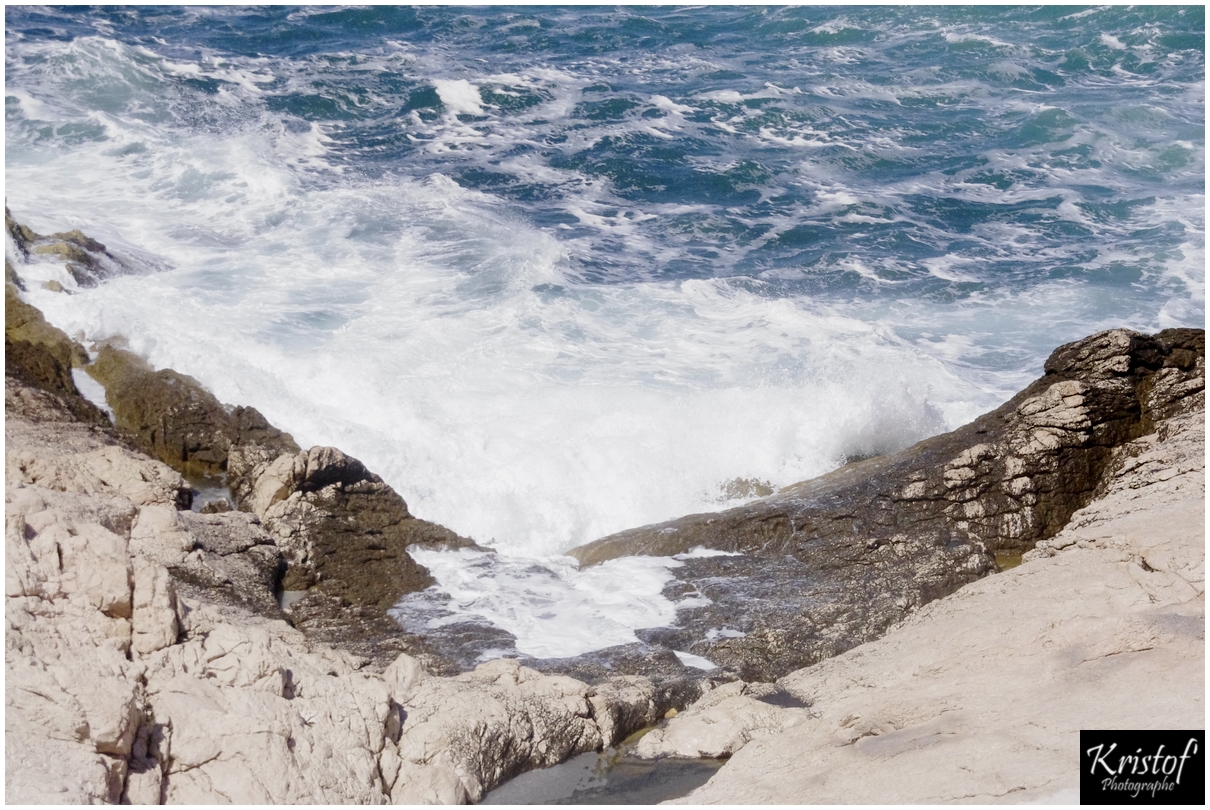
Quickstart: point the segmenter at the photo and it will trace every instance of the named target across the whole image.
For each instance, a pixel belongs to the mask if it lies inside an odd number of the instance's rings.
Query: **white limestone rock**
[[[754,685],[736,681],[713,689],[692,705],[669,720],[666,726],[652,730],[639,741],[634,750],[636,756],[650,758],[668,756],[688,758],[718,758],[730,756],[753,739],[781,731],[803,722],[807,715],[805,709],[777,707],[758,699],[768,692],[767,685]]]
[[[140,557],[135,560],[133,589],[132,646],[139,655],[146,655],[176,643],[180,629],[178,620],[175,588],[166,568]]]

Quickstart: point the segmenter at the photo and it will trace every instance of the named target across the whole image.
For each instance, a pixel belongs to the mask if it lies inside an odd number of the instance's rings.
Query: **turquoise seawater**
[[[628,588],[638,611],[618,632],[675,615],[659,594],[666,568],[587,585],[554,562],[536,585],[528,561],[627,527],[735,503],[736,477],[781,486],[828,470],[846,457],[895,450],[992,408],[1036,375],[1053,347],[1106,327],[1204,326],[1205,43],[1204,7],[372,7],[364,8],[6,7],[5,195],[16,217],[42,232],[80,227],[129,258],[141,271],[82,291],[50,263],[24,269],[32,278],[61,280],[69,295],[32,288],[27,296],[61,326],[90,340],[121,334],[155,363],[195,375],[227,402],[253,404],[305,444],[335,444],[364,460],[404,494],[414,512],[494,545],[514,562],[431,561],[449,594],[520,636],[564,615],[571,589],[582,627],[593,626],[601,595]],[[523,597],[492,592],[491,578],[516,583]]]

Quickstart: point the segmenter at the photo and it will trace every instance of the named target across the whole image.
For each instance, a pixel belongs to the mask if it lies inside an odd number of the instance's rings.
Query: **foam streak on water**
[[[735,478],[785,485],[826,471],[847,457],[895,450],[993,407],[1035,375],[1052,347],[1110,325],[1146,330],[1204,323],[1204,11],[1199,8],[1093,9],[1080,16],[1049,9],[851,8],[373,9],[6,9],[6,197],[16,217],[42,233],[79,227],[131,259],[141,272],[83,291],[54,263],[35,262],[28,298],[68,331],[94,340],[121,333],[154,363],[197,376],[225,402],[253,404],[304,444],[333,444],[362,459],[404,495],[413,511],[495,547],[501,556],[432,563],[447,590],[472,587],[458,576],[517,557],[538,559],[572,605],[576,578],[551,559],[575,545],[632,526],[725,506]],[[676,612],[648,588],[612,639]],[[493,597],[498,623],[538,611],[530,583]],[[42,280],[59,280],[73,295],[39,289]]]

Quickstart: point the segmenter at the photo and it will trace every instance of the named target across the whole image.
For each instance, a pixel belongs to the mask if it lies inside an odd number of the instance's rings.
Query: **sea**
[[[25,297],[85,344],[118,336],[154,364],[194,376],[225,402],[254,406],[303,445],[336,445],[385,478],[417,516],[444,524],[494,551],[416,552],[440,583],[397,613],[413,629],[470,619],[509,631],[523,656],[568,656],[635,640],[635,629],[675,624],[679,603],[662,595],[679,559],[626,558],[581,571],[564,551],[612,532],[697,512],[723,509],[862,457],[899,450],[991,410],[1038,375],[1054,347],[1104,329],[1205,326],[1205,7],[706,6],[5,7],[5,198],[15,217],[42,234],[80,228],[122,258],[130,271],[87,289],[49,258],[17,268],[31,281]]]

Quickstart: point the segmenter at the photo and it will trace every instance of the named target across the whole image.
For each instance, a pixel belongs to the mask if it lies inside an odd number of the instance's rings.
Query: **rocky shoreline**
[[[1093,583],[1067,563],[1088,536],[1079,527],[1116,523],[1178,501],[1186,512],[1204,502],[1204,331],[1178,328],[1150,336],[1114,329],[1057,349],[1046,363],[1045,375],[998,409],[964,427],[889,456],[863,460],[728,511],[623,532],[572,551],[584,566],[624,554],[674,555],[698,546],[739,554],[685,560],[666,595],[702,594],[710,604],[680,611],[677,627],[640,632],[643,642],[566,660],[473,662],[484,649],[509,647],[507,633],[457,624],[439,633],[406,632],[387,612],[406,594],[424,591],[433,579],[408,553],[409,546],[480,549],[473,540],[411,514],[404,499],[358,461],[331,447],[302,448],[253,408],[223,405],[193,378],[148,364],[116,344],[94,347],[95,359],[20,298],[20,272],[6,261],[6,799],[11,802],[471,802],[518,773],[604,747],[691,706],[642,740],[644,756],[736,756],[692,801],[853,801],[846,793],[816,800],[813,783],[779,791],[759,776],[763,745],[832,757],[818,735],[837,734],[829,708],[850,698],[828,678],[895,680],[864,663],[881,654],[890,672],[918,656],[895,639],[910,638],[933,653],[974,656],[946,634],[977,632],[1001,611],[1015,615],[1036,581]],[[82,285],[123,270],[124,260],[78,232],[41,237],[5,217],[18,256],[57,255]],[[1201,538],[1194,554],[1184,523],[1160,556],[1113,539],[1107,567],[1138,556],[1147,572],[1170,571],[1188,587],[1170,589],[1181,616],[1194,615],[1203,597]],[[77,391],[71,369],[82,367],[105,387],[114,421]],[[195,510],[188,475],[220,480],[231,492]],[[721,665],[710,672],[686,668],[671,651],[687,650]],[[1024,552],[1028,562],[997,577],[996,554]],[[1024,658],[1047,637],[1021,630],[1014,654]],[[1161,646],[1189,642],[1180,621]],[[1145,625],[1128,610],[1122,638]],[[871,791],[869,801],[905,800]],[[282,609],[283,591],[300,597]]]
[[[1205,723],[1205,412],[1199,407],[1118,448],[1110,462],[1110,474],[1093,501],[1075,513],[1062,531],[1037,545],[1017,568],[971,584],[928,605],[884,637],[779,679],[777,686],[802,700],[804,709],[775,711],[743,694],[738,686],[722,687],[642,741],[638,753],[648,756],[735,753],[726,766],[705,786],[677,801],[691,804],[1080,803],[1080,729],[1201,729]]]
[[[496,660],[450,678],[429,673],[420,657],[377,646],[365,657],[353,652],[365,637],[334,646],[323,642],[372,606],[382,621],[394,595],[355,598],[349,559],[334,565],[323,544],[335,541],[378,575],[407,560],[405,545],[418,540],[465,543],[450,531],[411,517],[400,497],[356,461],[329,447],[297,452],[290,439],[258,422],[252,435],[270,438],[290,464],[264,464],[247,496],[265,518],[252,511],[190,511],[193,492],[181,472],[144,453],[146,447],[195,449],[212,424],[194,421],[182,445],[170,440],[171,431],[122,429],[78,394],[67,363],[86,354],[18,298],[11,282],[7,290],[6,371],[6,801],[13,803],[468,803],[515,774],[613,744],[693,697],[642,676],[616,677],[592,686],[567,676],[542,674],[513,660]],[[277,605],[282,582],[291,570],[316,582],[290,618]],[[159,375],[167,387],[188,391],[175,414],[196,414],[207,402],[182,375]],[[429,584],[421,568],[410,588]],[[242,449],[266,444],[239,441]]]
[[[1003,405],[953,432],[930,438],[896,454],[868,459],[725,512],[689,516],[612,535],[568,552],[586,565],[629,554],[673,555],[699,546],[744,554],[695,560],[675,571],[680,589],[704,593],[712,604],[680,613],[676,630],[648,631],[647,637],[710,659],[749,681],[770,681],[880,636],[921,607],[997,570],[996,555],[1019,555],[1059,532],[1074,514],[1106,488],[1115,454],[1137,437],[1155,432],[1173,416],[1199,409],[1204,388],[1205,336],[1202,330],[1170,329],[1150,337],[1122,329],[1104,332],[1056,349],[1044,365],[1045,374]],[[760,593],[791,595],[772,610],[754,610],[749,606]],[[706,638],[710,627],[731,627],[743,636]]]

